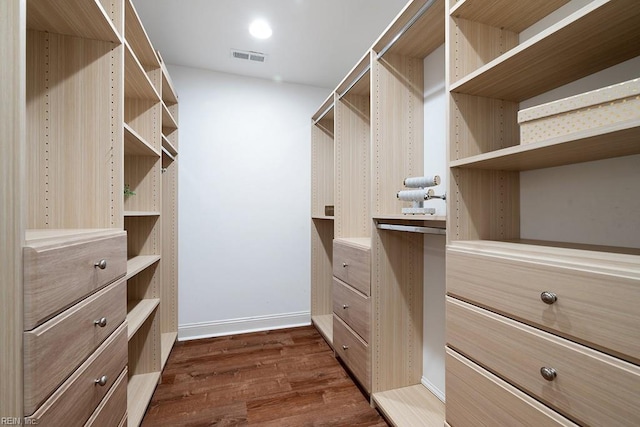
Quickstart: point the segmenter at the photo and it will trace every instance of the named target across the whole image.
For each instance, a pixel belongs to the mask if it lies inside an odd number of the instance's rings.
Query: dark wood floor
[[[292,427],[309,426],[388,426],[376,410],[371,408],[367,400],[334,357],[332,351],[313,326],[176,343],[164,371],[161,384],[157,388],[143,421],[143,427],[168,426],[262,426]]]

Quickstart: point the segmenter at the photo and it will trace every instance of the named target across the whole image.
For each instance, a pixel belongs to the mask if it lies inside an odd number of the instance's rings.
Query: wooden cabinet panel
[[[114,426],[119,425],[126,414],[127,402],[127,376],[129,371],[125,368],[98,407],[84,426],[89,427]]]
[[[514,318],[562,335],[636,363],[640,363],[640,312],[636,306],[640,298],[640,279],[631,272],[615,271],[616,265],[608,271],[597,268],[597,260],[587,258],[580,264],[578,259],[569,263],[568,256],[542,259],[537,255],[531,259],[515,258],[507,252],[494,255],[457,249],[452,244],[447,251],[447,292],[452,295],[502,313]],[[550,305],[542,301],[542,292],[552,292],[558,299]]]
[[[496,372],[506,380],[554,408],[580,424],[589,425],[640,425],[640,408],[637,404],[640,399],[640,367],[525,325],[475,306],[447,297],[447,343],[458,351],[490,370]],[[545,378],[542,373],[543,368],[547,369]]]
[[[574,423],[532,398],[513,387],[447,347],[446,362],[446,420],[449,425],[457,427],[496,426],[506,427],[519,426],[537,426],[552,427],[557,426],[578,427]]]
[[[118,278],[126,275],[126,233],[118,230],[93,234],[89,233],[85,237],[72,236],[65,238],[28,242],[24,250],[24,329],[29,330],[89,294]],[[99,266],[103,260],[104,269]]]
[[[95,352],[86,362],[82,364],[28,420],[27,422],[36,423],[43,426],[64,426],[68,427],[84,425],[119,376],[127,363],[127,330],[126,323],[120,326]],[[102,386],[97,383],[105,375],[106,383]]]
[[[333,328],[333,339],[334,347],[337,356],[341,358],[367,391],[370,391],[371,385],[371,379],[370,356],[369,346],[356,335],[341,319],[334,315]]]
[[[126,303],[126,281],[122,279],[98,292],[33,330],[24,333],[24,413],[30,415],[54,390],[61,383],[125,320],[127,312]]]
[[[333,275],[341,280],[357,289],[369,297],[370,294],[370,249],[350,244],[340,240],[334,240],[333,245]]]
[[[333,312],[338,316],[358,334],[367,344],[370,340],[371,306],[369,298],[355,291],[350,287],[334,277],[333,282]]]

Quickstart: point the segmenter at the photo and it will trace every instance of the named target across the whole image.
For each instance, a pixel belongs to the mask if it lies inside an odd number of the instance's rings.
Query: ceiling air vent
[[[245,51],[234,49],[231,50],[232,57],[242,60],[247,60],[257,62],[265,62],[266,58],[266,54],[260,52],[250,51]]]

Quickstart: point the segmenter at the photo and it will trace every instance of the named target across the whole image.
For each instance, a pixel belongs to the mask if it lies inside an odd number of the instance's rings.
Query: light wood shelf
[[[160,153],[128,124],[124,122],[124,151],[125,155],[144,156],[152,156],[159,157]]]
[[[135,55],[141,64],[153,68],[160,68],[160,62],[153,48],[149,38],[133,5],[131,0],[125,0],[125,38],[127,42],[131,47]]]
[[[313,214],[312,219],[317,220],[321,220],[332,221],[334,220],[334,216],[326,216],[318,215],[314,215]]]
[[[419,384],[381,392],[373,393],[372,398],[374,402],[387,419],[395,426],[409,427],[436,426],[442,426],[445,422],[445,404],[441,401],[423,385]]]
[[[125,217],[156,217],[161,215],[161,213],[157,211],[125,211],[124,214]]]
[[[167,153],[174,157],[178,154],[177,150],[170,140],[164,135],[162,135],[162,148],[167,151]]]
[[[128,380],[127,397],[128,405],[128,426],[133,427],[137,427],[141,422],[144,416],[147,407],[152,397],[156,387],[160,380],[161,372],[153,372],[151,373],[132,375]]]
[[[164,369],[165,366],[175,342],[177,337],[177,332],[163,332],[161,335],[161,369]]]
[[[159,261],[162,258],[158,255],[139,255],[132,258],[127,261],[127,273],[126,278],[127,280],[131,278],[150,266]]]
[[[155,52],[159,58],[162,71],[162,100],[168,105],[173,105],[178,103],[178,98],[177,93],[174,87],[172,80],[164,62],[159,52]]]
[[[377,53],[388,53],[417,58],[423,58],[444,43],[444,37],[445,28],[444,24],[445,4],[444,0],[413,0],[408,3],[377,40],[373,43],[373,51]]]
[[[456,18],[460,18],[485,24],[495,27],[502,28],[519,33],[560,7],[569,2],[569,0],[546,0],[531,2],[515,2],[511,0],[502,0],[487,2],[483,0],[460,0],[451,8],[450,15]]]
[[[173,129],[177,129],[178,127],[177,123],[164,101],[162,103],[162,127],[165,128]]]
[[[604,159],[629,155],[640,154],[640,145],[636,143],[640,137],[640,119],[579,132],[572,134],[532,143],[510,147],[450,162],[450,167],[456,167],[498,170],[523,171]]]
[[[157,91],[129,44],[128,41],[125,41],[125,98],[133,98],[151,100],[160,102],[160,96]]]
[[[333,314],[325,314],[319,315],[312,316],[312,321],[321,334],[328,343],[333,347]]]
[[[28,0],[27,5],[27,28],[35,30],[66,35],[95,40],[109,41],[118,44],[122,43],[119,33],[99,0],[60,0],[56,1],[46,0]]]
[[[361,249],[371,249],[371,238],[367,237],[357,237],[353,238],[341,237],[339,238],[335,238],[334,240],[348,245],[357,247]]]
[[[140,328],[151,315],[158,306],[160,302],[160,298],[151,298],[134,301],[128,301],[127,306],[128,312],[127,316],[128,328],[128,336],[129,340],[133,337]]]
[[[581,9],[465,76],[451,84],[450,90],[454,92],[519,102],[624,61],[640,54],[640,44],[636,42],[640,37],[640,9],[634,1],[596,0]]]

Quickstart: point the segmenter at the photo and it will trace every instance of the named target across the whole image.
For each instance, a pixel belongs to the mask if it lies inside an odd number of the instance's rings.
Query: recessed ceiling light
[[[260,19],[256,19],[250,24],[249,29],[250,34],[254,37],[260,39],[266,39],[272,36],[272,29],[266,21]]]

